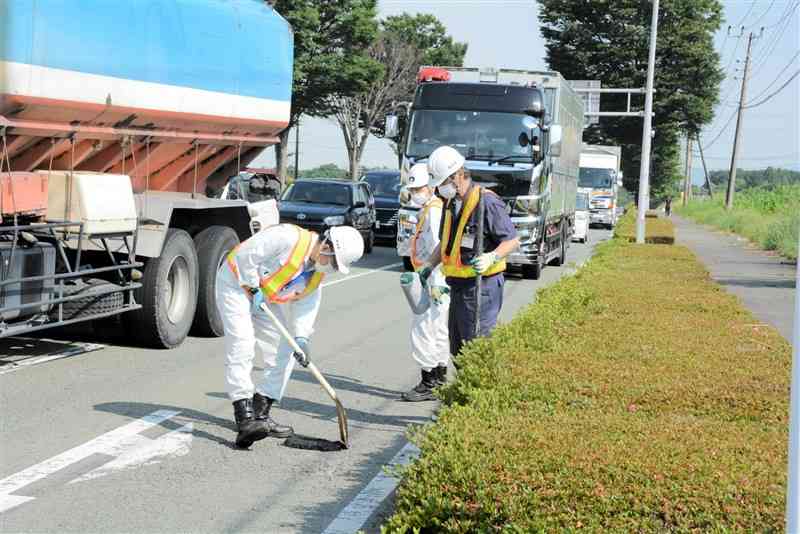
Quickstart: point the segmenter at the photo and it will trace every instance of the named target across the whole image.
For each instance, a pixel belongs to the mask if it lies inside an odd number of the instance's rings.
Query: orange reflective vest
[[[475,185],[469,193],[462,207],[455,234],[451,252],[451,233],[453,218],[450,209],[445,208],[441,246],[442,269],[445,277],[462,278],[474,278],[478,274],[469,264],[463,265],[461,259],[461,244],[466,227],[471,215],[478,205],[481,194],[488,194],[481,188]],[[482,276],[490,276],[506,270],[506,259],[501,259],[484,272]],[[476,251],[476,254],[480,254],[484,251]]]
[[[324,274],[316,271],[300,295],[296,297],[288,296],[281,296],[280,292],[293,280],[302,273],[302,269],[313,243],[312,233],[299,227],[293,226],[300,234],[288,258],[287,262],[276,271],[260,280],[260,288],[270,302],[279,304],[304,298],[314,292],[321,284]],[[235,259],[238,250],[241,245],[237,245],[227,256],[227,263],[235,275],[239,277],[238,268]]]
[[[443,204],[441,199],[434,197],[432,201],[428,203],[424,206],[419,219],[417,223],[415,232],[411,240],[410,246],[411,252],[411,261],[415,270],[417,270],[425,263],[418,258],[416,246],[418,236],[422,230],[426,219],[429,214],[430,208],[435,207],[442,208]]]

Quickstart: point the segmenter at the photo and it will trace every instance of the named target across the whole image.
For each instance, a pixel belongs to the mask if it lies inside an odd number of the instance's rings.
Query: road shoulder
[[[791,340],[796,278],[796,265],[788,259],[757,248],[745,238],[706,227],[674,215],[671,219],[675,225],[678,244],[688,247],[708,269],[712,279],[738,298],[758,319],[776,328],[786,340]]]

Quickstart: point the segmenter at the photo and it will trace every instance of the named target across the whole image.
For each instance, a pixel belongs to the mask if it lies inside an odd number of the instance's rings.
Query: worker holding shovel
[[[421,369],[421,379],[419,384],[401,396],[404,400],[412,402],[434,400],[433,389],[445,383],[449,360],[448,315],[450,300],[444,275],[441,269],[437,268],[431,273],[422,289],[428,293],[422,301],[428,304],[413,312],[411,336],[412,356]],[[433,190],[429,185],[430,178],[426,164],[421,163],[415,165],[410,169],[408,186],[413,202],[421,207],[415,233],[411,241],[411,261],[415,269],[422,269],[439,244],[439,232],[442,210],[442,201],[433,194]],[[412,273],[405,273],[401,279],[401,284],[408,284],[414,281]]]
[[[350,264],[362,257],[364,246],[363,239],[358,231],[351,227],[333,227],[322,236],[290,224],[281,224],[261,231],[232,250],[218,270],[216,281],[216,299],[225,334],[225,378],[229,397],[233,403],[237,431],[236,446],[245,448],[266,437],[289,437],[294,432],[291,427],[277,423],[269,416],[272,405],[281,399],[294,366],[293,354],[306,364],[309,353],[309,342],[320,304],[320,285],[325,274],[335,272],[348,273]],[[295,345],[301,348],[301,352],[294,351],[267,314],[260,309],[264,304],[281,323],[290,325]],[[264,370],[262,382],[255,389],[251,377],[256,345],[264,357]]]
[[[503,301],[505,258],[519,246],[519,240],[503,200],[494,193],[473,183],[465,166],[465,159],[455,148],[443,146],[436,149],[429,158],[428,167],[432,177],[431,184],[445,200],[440,235],[440,244],[419,272],[422,279],[426,281],[440,262],[450,290],[449,328],[450,352],[455,359],[464,343],[478,336],[486,336],[495,326]]]

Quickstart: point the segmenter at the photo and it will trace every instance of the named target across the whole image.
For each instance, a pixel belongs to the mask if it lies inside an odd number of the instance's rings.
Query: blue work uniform
[[[477,255],[494,250],[503,242],[515,239],[517,234],[504,202],[500,197],[490,191],[483,195],[483,251],[475,251],[477,241],[474,237],[477,229],[479,210],[475,209],[468,220],[465,237],[460,244],[454,243],[457,223],[451,225],[449,242],[454,246],[460,246],[461,260],[463,264],[467,264]],[[451,287],[448,323],[451,354],[456,357],[464,344],[475,337],[476,283],[475,278],[446,277],[446,282]],[[503,303],[504,273],[499,273],[483,277],[481,287],[480,336],[487,336],[495,326]],[[445,212],[449,209],[453,222],[460,220],[462,203],[452,198],[446,203],[442,213],[443,222],[440,227],[440,239],[443,239]]]

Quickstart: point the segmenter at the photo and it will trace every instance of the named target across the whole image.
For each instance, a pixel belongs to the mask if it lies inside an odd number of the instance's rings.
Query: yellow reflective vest
[[[479,204],[481,194],[491,194],[478,186],[474,186],[469,193],[462,207],[453,242],[451,247],[451,233],[453,221],[451,210],[445,206],[441,246],[442,269],[446,277],[461,278],[474,278],[478,274],[469,264],[463,265],[461,258],[461,244],[466,227],[471,215]],[[486,271],[482,275],[487,276],[497,274],[506,270],[506,262],[504,258],[495,263]],[[482,251],[476,251],[476,255],[484,253]]]

